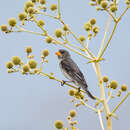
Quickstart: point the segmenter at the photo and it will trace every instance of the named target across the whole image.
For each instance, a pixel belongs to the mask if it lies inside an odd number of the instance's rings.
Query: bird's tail
[[[86,86],[85,90],[87,94],[91,99],[95,100],[96,99],[89,91],[87,87]]]

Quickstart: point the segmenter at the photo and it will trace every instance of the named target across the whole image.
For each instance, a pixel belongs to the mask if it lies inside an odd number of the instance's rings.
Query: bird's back
[[[73,80],[73,82],[76,82],[80,84],[87,85],[83,74],[80,70],[76,63],[70,58],[66,58],[66,59],[61,60],[59,66],[60,64],[60,67],[65,77],[69,79],[69,80]]]

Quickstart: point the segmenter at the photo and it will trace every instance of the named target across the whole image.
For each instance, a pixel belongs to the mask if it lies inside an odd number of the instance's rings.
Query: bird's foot
[[[78,92],[80,92],[80,86],[78,89]]]
[[[62,79],[61,86],[65,86],[63,85],[67,82],[63,80]]]

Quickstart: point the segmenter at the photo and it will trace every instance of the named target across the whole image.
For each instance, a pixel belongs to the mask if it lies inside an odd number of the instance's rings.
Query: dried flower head
[[[62,121],[61,120],[57,120],[54,124],[57,129],[62,129],[64,125]]]
[[[13,56],[12,59],[12,63],[15,65],[20,65],[21,64],[21,60],[20,57],[16,56]]]

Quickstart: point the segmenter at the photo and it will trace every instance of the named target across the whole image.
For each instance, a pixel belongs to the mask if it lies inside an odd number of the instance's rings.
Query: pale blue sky
[[[0,42],[1,46],[0,53],[0,117],[0,130],[55,130],[53,124],[57,119],[66,122],[65,125],[67,124],[66,118],[69,111],[75,107],[70,102],[71,97],[68,94],[68,87],[58,87],[61,85],[55,81],[51,81],[47,78],[39,76],[24,76],[19,73],[12,74],[8,74],[5,67],[5,63],[13,56],[17,55],[23,58],[24,62],[26,56],[24,51],[26,46],[28,45],[32,46],[33,50],[33,54],[35,54],[35,59],[40,62],[41,51],[45,48],[50,50],[50,55],[48,58],[49,62],[48,65],[44,65],[44,70],[48,73],[53,72],[60,79],[65,79],[62,75],[58,67],[58,62],[57,58],[54,53],[58,49],[63,47],[51,45],[47,45],[42,37],[30,34],[24,33],[15,33],[6,35],[0,32]],[[102,75],[108,75],[111,80],[117,80],[120,85],[124,83],[130,86],[130,69],[128,69],[130,65],[129,57],[130,43],[129,44],[130,11],[128,11],[119,24],[109,47],[104,55],[105,61],[101,63]],[[61,7],[62,13],[65,23],[69,24],[73,31],[78,35],[83,34],[85,35],[86,33],[83,29],[84,23],[88,21],[91,17],[95,17],[100,28],[100,32],[95,40],[93,40],[89,46],[94,53],[97,54],[97,49],[100,45],[103,35],[108,17],[105,12],[97,12],[94,7],[90,7],[88,1],[84,0],[79,1],[71,0],[62,0]],[[98,96],[100,95],[97,80],[95,73],[92,68],[91,64],[86,64],[88,61],[74,53],[71,53],[73,58],[80,67],[83,72],[88,83],[89,89],[93,94]],[[77,111],[77,116],[75,119],[79,120],[78,129],[83,130],[93,129],[100,130],[99,122],[97,115],[93,112],[83,107],[80,107],[76,109]],[[12,17],[16,17],[19,12],[23,11],[23,7],[26,0],[1,1],[0,8],[0,18],[1,16],[0,25],[7,22],[8,18]],[[129,112],[130,104],[128,100],[126,100],[116,113],[119,117],[119,120],[112,119],[113,123],[113,130],[129,130]],[[51,35],[56,28],[60,28],[62,24],[57,24],[57,21],[48,18],[43,16],[43,18],[46,22],[46,26]],[[112,99],[112,104],[110,108],[111,109],[121,100],[118,98],[116,99]],[[56,0],[52,1],[48,0],[47,4],[49,5],[52,3],[58,2]],[[40,31],[35,27],[31,23],[30,28],[35,30]],[[122,9],[121,10],[125,9],[125,6],[121,0]],[[112,29],[113,21],[109,30],[109,35]],[[94,105],[94,101],[93,100],[91,104]],[[126,95],[123,93],[122,97]],[[75,41],[72,39],[73,43]]]

